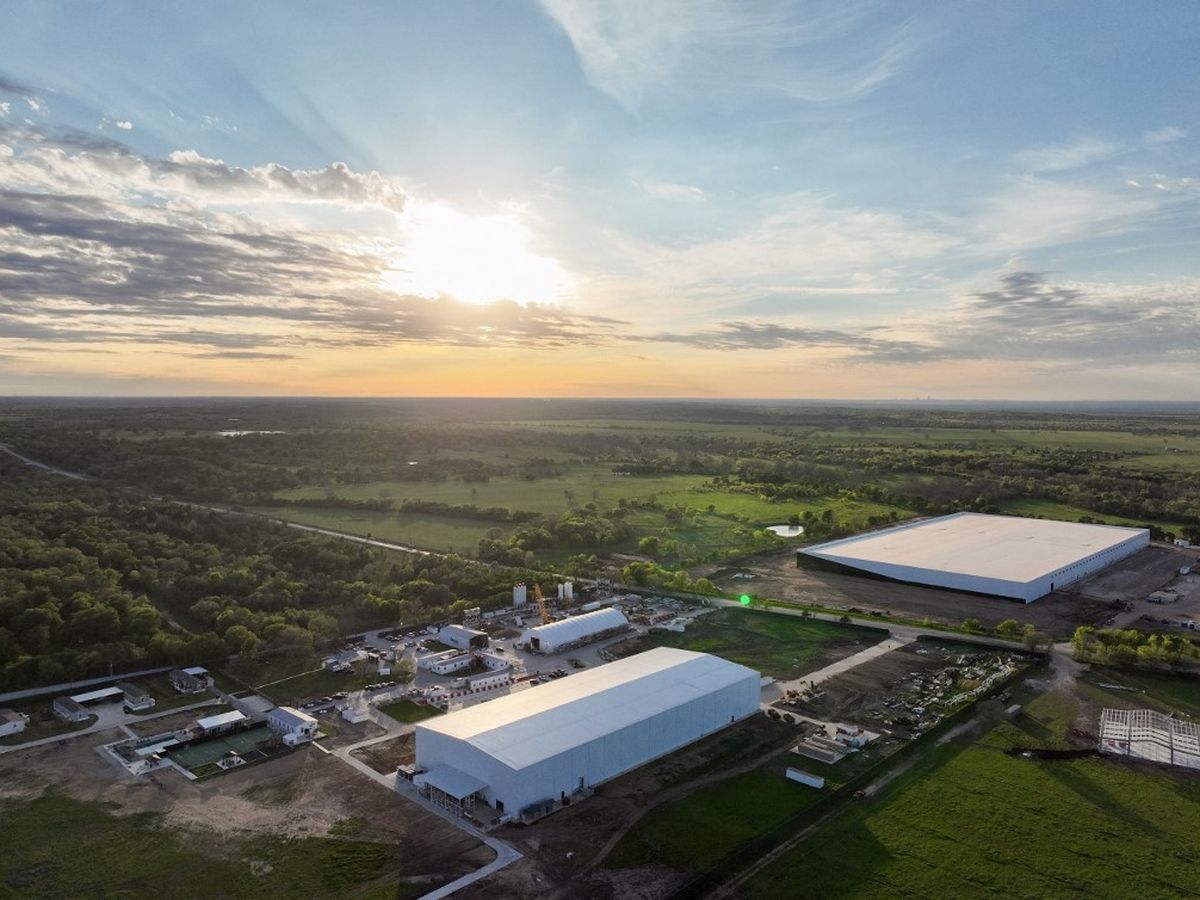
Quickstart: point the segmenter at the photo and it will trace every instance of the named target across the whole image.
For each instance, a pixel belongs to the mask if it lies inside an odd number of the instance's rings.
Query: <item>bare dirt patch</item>
[[[251,766],[202,782],[190,782],[173,770],[163,770],[145,778],[135,778],[101,756],[95,747],[125,736],[115,730],[68,743],[64,748],[53,745],[10,754],[0,759],[0,801],[28,799],[53,788],[80,800],[113,803],[119,813],[154,812],[162,815],[167,826],[198,828],[228,836],[247,837],[258,834],[326,837],[336,823],[353,820],[359,823],[359,837],[403,845],[411,864],[409,873],[456,877],[491,861],[492,851],[445,821],[375,783],[336,758],[309,747],[264,764]]]
[[[415,761],[415,736],[412,732],[353,751],[352,755],[360,759],[378,772],[386,774],[393,773],[400,765],[411,764]]]
[[[837,573],[796,568],[794,550],[790,549],[758,558],[713,579],[720,588],[735,593],[748,591],[759,597],[799,603],[924,619],[955,626],[968,618],[975,618],[988,627],[1010,618],[1029,624],[1055,637],[1068,637],[1079,624],[1097,624],[1112,614],[1111,602],[1070,593],[1055,593],[1028,605],[1015,601]],[[752,578],[732,578],[735,572],[750,574]]]
[[[1114,600],[1131,601],[1141,599],[1170,582],[1178,573],[1180,567],[1196,563],[1195,557],[1183,551],[1164,546],[1153,546],[1129,557],[1071,587],[1067,592],[1082,597],[1110,602]]]

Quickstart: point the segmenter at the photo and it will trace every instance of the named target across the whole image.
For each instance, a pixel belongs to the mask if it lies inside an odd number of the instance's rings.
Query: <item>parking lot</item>
[[[436,634],[427,631],[382,629],[366,633],[348,641],[346,650],[359,652],[364,657],[353,665],[358,677],[347,677],[347,689],[300,701],[300,707],[314,714],[363,703],[377,705],[403,698],[412,699],[419,703],[432,701],[441,692],[454,692],[463,673],[436,675],[421,664],[448,651],[436,641]],[[515,625],[516,611],[504,611],[482,623],[481,629],[495,635],[487,650],[508,660],[513,672],[514,683],[501,688],[453,697],[448,706],[451,710],[473,705],[547,681],[564,677],[604,663],[606,648],[644,632],[648,626],[633,624],[629,632],[552,654],[532,653],[519,645],[522,626]],[[691,619],[709,610],[691,608],[674,600],[652,598],[648,603],[627,606],[626,612]],[[378,681],[367,682],[359,690],[350,685],[350,681],[363,682],[362,672],[377,671],[380,665],[390,669],[390,674],[380,674]],[[406,659],[415,670],[413,678],[406,683],[397,674]],[[536,617],[527,610],[520,614],[526,627],[536,623]]]

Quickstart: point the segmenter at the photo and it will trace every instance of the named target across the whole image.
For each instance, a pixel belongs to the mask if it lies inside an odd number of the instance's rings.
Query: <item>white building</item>
[[[0,737],[16,734],[23,732],[29,721],[29,715],[5,708],[0,710]]]
[[[520,641],[534,651],[549,654],[574,646],[590,642],[619,632],[629,627],[628,621],[619,610],[612,607],[525,629]]]
[[[900,581],[1017,599],[1028,603],[1073,583],[1149,546],[1149,530],[1142,529],[972,513],[958,513],[812,546],[800,551],[801,555]]]
[[[216,714],[198,719],[195,726],[205,735],[218,734],[240,726],[249,719],[244,713],[238,710],[233,710],[222,713]]]
[[[438,657],[422,661],[422,665],[429,671],[438,675],[445,675],[471,668],[475,663],[475,655],[470,653],[456,653],[448,652]]]
[[[526,584],[522,582],[514,585],[512,593],[513,607],[518,608],[524,607],[527,603],[528,593]]]
[[[281,706],[270,710],[267,714],[267,722],[270,727],[281,735],[284,743],[291,746],[315,739],[319,733],[319,723],[314,717],[291,707]]]
[[[715,656],[670,648],[658,648],[415,725],[416,762],[425,772],[415,780],[440,801],[459,809],[481,797],[503,814],[518,815],[530,809],[544,809],[723,728],[759,710],[760,673]]]
[[[1191,769],[1200,769],[1200,726],[1194,723],[1173,718],[1152,710],[1144,709],[1126,710],[1106,708],[1102,713],[1100,724],[1100,748],[1102,752],[1128,756]]]
[[[489,637],[487,633],[455,624],[451,624],[439,629],[437,637],[438,641],[447,646],[462,650],[482,649],[488,647]]]

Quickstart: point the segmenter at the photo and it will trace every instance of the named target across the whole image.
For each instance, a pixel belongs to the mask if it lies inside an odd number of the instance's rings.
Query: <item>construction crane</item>
[[[540,584],[535,583],[533,587],[533,595],[538,608],[541,620],[541,624],[545,625],[551,622],[550,614],[544,597],[540,588]]]

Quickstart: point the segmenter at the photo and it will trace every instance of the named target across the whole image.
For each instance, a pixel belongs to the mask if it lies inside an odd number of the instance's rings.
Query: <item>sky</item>
[[[521,396],[1200,400],[1200,4],[1125,2],[790,2],[786,0],[512,0],[504,2],[6,2],[0,16],[0,395]]]

